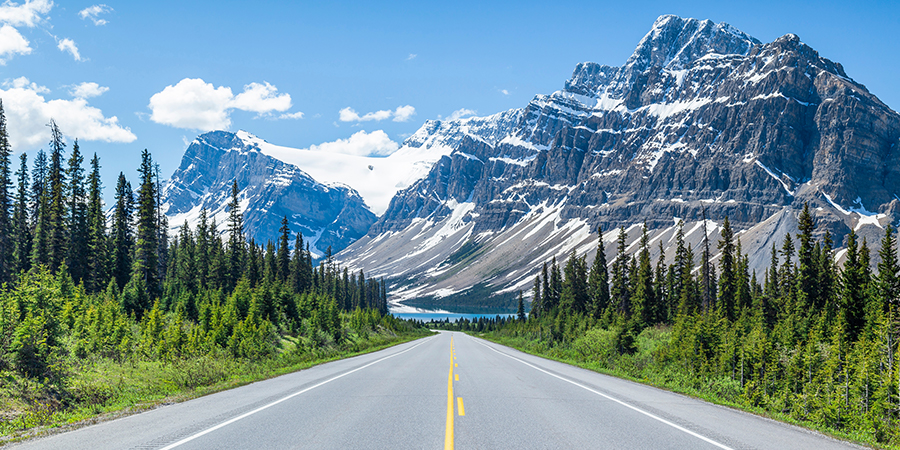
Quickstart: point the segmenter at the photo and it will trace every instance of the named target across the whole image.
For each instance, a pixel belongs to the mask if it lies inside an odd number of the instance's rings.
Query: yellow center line
[[[447,408],[446,425],[445,442],[444,446],[445,450],[454,450],[454,421],[453,400],[454,396],[453,391],[453,381],[454,377],[453,370],[454,366],[452,363],[451,365],[448,378],[448,397]],[[453,338],[451,334],[451,357],[453,357]]]
[[[455,381],[459,381],[459,375],[457,374],[455,374]]]
[[[465,412],[463,404],[463,400],[461,397],[457,397],[458,403],[458,410],[459,416],[465,416]]]

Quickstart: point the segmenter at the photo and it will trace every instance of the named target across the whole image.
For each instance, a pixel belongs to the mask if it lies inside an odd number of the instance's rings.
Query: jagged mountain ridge
[[[833,63],[789,33],[766,45],[726,24],[662,15],[623,66],[613,67],[590,63],[579,64],[561,92],[536,96],[523,110],[511,133],[494,132],[492,141],[466,135],[421,181],[399,192],[367,236],[340,254],[346,263],[405,282],[402,299],[450,306],[477,285],[483,293],[500,293],[511,300],[512,290],[525,286],[537,264],[555,255],[561,259],[573,248],[580,254],[590,251],[598,224],[606,230],[646,222],[652,230],[670,229],[674,218],[698,221],[704,212],[718,224],[727,215],[736,227],[755,237],[757,246],[797,225],[791,217],[808,201],[821,231],[830,230],[839,242],[851,227],[875,237],[883,224],[896,221],[900,204],[900,117]],[[758,268],[766,263],[766,249],[744,247],[756,255],[752,263]]]
[[[240,206],[244,214],[244,227],[246,234],[261,243],[277,239],[283,217],[287,215],[291,231],[303,233],[313,253],[323,255],[330,245],[334,251],[342,249],[366,233],[376,218],[356,191],[345,185],[320,183],[299,168],[262,153],[246,134],[215,131],[200,135],[188,146],[180,166],[163,187],[163,207],[173,231],[186,222],[195,227],[202,208],[206,208],[210,220],[215,219],[221,232],[225,230],[228,204],[231,199],[232,181],[238,181]]]

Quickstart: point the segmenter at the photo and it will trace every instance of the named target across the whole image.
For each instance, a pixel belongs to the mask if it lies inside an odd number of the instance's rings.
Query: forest
[[[517,317],[437,324],[447,328],[483,333],[487,337],[517,348],[732,405],[876,445],[900,445],[900,355],[898,351],[900,283],[895,230],[887,225],[878,252],[878,263],[872,271],[870,245],[850,230],[842,265],[837,265],[831,235],[826,231],[820,241],[814,238],[815,227],[807,205],[799,217],[799,234],[786,236],[780,248],[772,245],[770,266],[760,277],[750,272],[747,258],[726,217],[718,240],[719,264],[711,264],[708,238],[696,250],[684,244],[682,225],[678,229],[672,265],[661,258],[652,262],[646,227],[638,251],[628,256],[624,227],[618,231],[617,253],[609,265],[601,243],[589,269],[586,258],[572,254],[561,269],[555,259],[542,267],[534,282],[532,308],[526,316],[521,292]]]
[[[278,240],[261,245],[244,235],[236,182],[232,187],[227,221],[222,228],[203,211],[194,230],[186,222],[173,237],[162,210],[159,171],[148,150],[141,153],[136,191],[123,173],[117,177],[114,203],[108,211],[103,204],[99,157],[92,156],[87,174],[77,138],[67,153],[65,136],[52,120],[49,152],[37,151],[29,172],[27,154],[21,153],[14,181],[5,116],[0,102],[0,359],[0,435],[131,405],[167,395],[229,382],[234,378],[271,375],[287,368],[400,342],[429,333],[417,324],[398,320],[387,313],[385,282],[337,266],[329,252],[316,264],[300,232],[292,233],[284,217]],[[135,380],[111,388],[103,377],[128,372]],[[147,388],[146,373],[159,374],[156,388]]]

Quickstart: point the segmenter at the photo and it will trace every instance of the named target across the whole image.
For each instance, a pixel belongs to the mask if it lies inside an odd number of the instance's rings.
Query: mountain
[[[696,247],[702,235],[704,213],[709,237],[715,238],[726,215],[737,230],[756,270],[766,266],[771,243],[796,230],[796,214],[808,202],[820,233],[830,230],[839,247],[852,227],[872,242],[883,234],[881,227],[900,218],[900,116],[848,75],[840,64],[824,58],[791,33],[765,44],[727,24],[662,15],[622,67],[579,63],[561,91],[537,96],[523,108],[488,117],[426,123],[417,134],[445,140],[452,147],[421,180],[399,191],[368,234],[338,255],[343,263],[395,281],[395,299],[407,305],[471,310],[512,307],[517,289],[529,290],[537,266],[553,257],[564,260],[571,251],[593,258],[597,227],[603,225],[608,255],[619,226],[628,226],[632,252],[642,222],[652,230],[652,247],[673,237],[675,220],[683,219]]]
[[[244,216],[244,230],[259,243],[277,239],[283,216],[287,216],[293,232],[302,232],[312,252],[318,255],[324,254],[329,246],[335,251],[342,249],[366,233],[376,218],[356,191],[346,185],[319,182],[297,167],[274,158],[262,152],[255,138],[244,132],[236,133],[214,131],[199,136],[188,146],[180,166],[163,187],[163,207],[172,229],[176,229],[187,221],[192,227],[196,225],[202,208],[206,208],[210,218],[215,218],[220,231],[224,231],[227,217],[227,206],[231,199],[231,185],[235,180],[240,190],[239,199]]]

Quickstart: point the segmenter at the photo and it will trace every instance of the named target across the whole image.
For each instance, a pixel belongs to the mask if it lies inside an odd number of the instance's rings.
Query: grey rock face
[[[375,220],[375,215],[368,209],[363,200],[354,190],[346,186],[320,184],[299,168],[266,155],[234,134],[222,130],[199,135],[189,146],[184,155],[181,164],[166,184],[163,193],[164,206],[172,228],[179,227],[187,220],[193,228],[201,207],[205,207],[210,217],[215,217],[222,231],[230,199],[232,182],[237,181],[244,218],[245,233],[260,243],[278,239],[282,218],[287,215],[292,232],[302,232],[314,253],[323,254],[330,245],[335,253],[364,235]]]
[[[497,249],[515,240],[507,232],[553,209],[553,226],[541,233],[550,240],[573,222],[590,231],[602,225],[605,230],[645,222],[651,230],[670,227],[674,218],[697,221],[705,210],[709,218],[720,223],[726,215],[737,229],[748,230],[778,214],[794,214],[808,201],[819,223],[819,233],[829,229],[839,244],[851,227],[865,231],[863,225],[881,226],[898,218],[900,199],[900,116],[846,74],[841,65],[824,58],[791,33],[765,45],[728,25],[662,15],[621,68],[588,63],[579,64],[561,91],[535,97],[519,114],[514,128],[498,120],[482,122],[479,131],[454,140],[454,151],[435,165],[428,176],[397,195],[363,242],[348,249],[345,258],[369,270],[383,269],[422,281],[419,296],[445,288],[445,292],[486,281],[499,290],[522,282],[521,274],[508,275],[533,261],[513,258],[494,264],[488,274],[453,280],[431,276],[450,253],[470,240],[487,249]],[[396,236],[427,222],[439,229],[452,221],[469,234],[464,238],[416,252],[433,252],[433,259],[408,270],[359,257],[361,247],[373,251]],[[584,240],[571,240],[536,256],[562,256],[575,247],[581,255]]]

